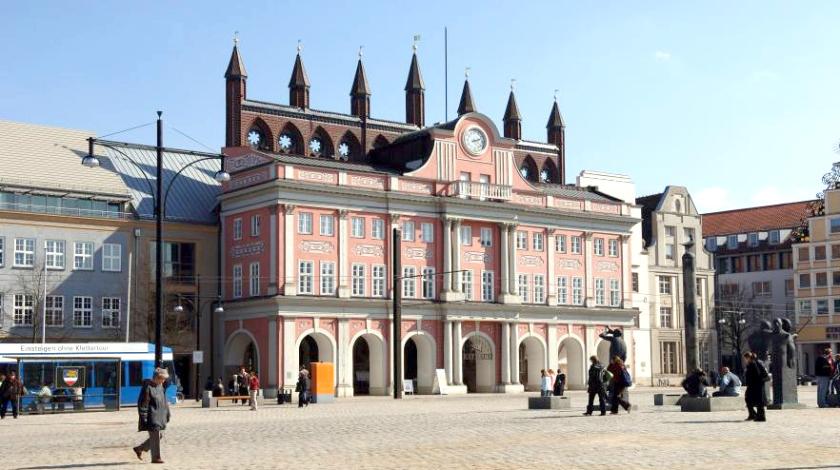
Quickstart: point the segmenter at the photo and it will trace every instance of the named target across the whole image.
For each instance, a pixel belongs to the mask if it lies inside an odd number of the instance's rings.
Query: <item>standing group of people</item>
[[[0,419],[4,419],[6,415],[9,405],[11,405],[13,418],[17,420],[19,413],[19,405],[20,397],[24,395],[25,391],[24,386],[18,378],[15,371],[9,371],[8,377],[0,373]]]
[[[815,374],[817,381],[817,403],[820,408],[832,406],[840,406],[840,374],[840,367],[837,366],[840,362],[840,354],[833,356],[831,348],[824,348],[822,356],[815,359]]]
[[[563,396],[565,391],[566,375],[558,368],[556,375],[553,369],[541,369],[541,397],[559,396]]]
[[[227,386],[227,396],[234,396],[243,397],[241,400],[242,405],[249,404],[252,411],[258,410],[258,402],[257,398],[260,390],[260,383],[258,375],[253,369],[249,373],[243,365],[238,374],[233,374]],[[213,397],[225,396],[225,389],[223,384],[223,380],[220,376],[215,384],[209,376],[205,386],[205,391],[211,391]],[[234,399],[232,403],[236,404],[238,400]],[[247,401],[244,397],[248,397]]]
[[[605,369],[597,357],[593,355],[589,358],[591,363],[588,373],[587,387],[588,395],[588,403],[584,415],[591,416],[594,410],[594,399],[598,396],[600,415],[606,415],[607,403],[608,401],[611,414],[618,414],[619,405],[630,414],[631,406],[625,395],[626,389],[632,385],[632,378],[621,357],[615,356]]]

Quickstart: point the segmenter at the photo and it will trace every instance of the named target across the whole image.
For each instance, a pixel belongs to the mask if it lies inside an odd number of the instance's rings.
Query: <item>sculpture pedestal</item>
[[[744,397],[740,396],[732,397],[708,397],[704,398],[696,397],[690,397],[686,395],[680,399],[681,412],[708,412],[731,411],[740,411],[746,408]]]
[[[654,394],[654,406],[670,406],[679,405],[680,400],[683,394],[667,394],[662,393],[658,394]]]
[[[781,410],[800,409],[804,409],[808,407],[804,404],[800,403],[783,403],[779,404],[771,404],[767,406],[767,410]]]
[[[552,396],[550,397],[528,397],[528,409],[571,409],[571,401],[569,397]]]

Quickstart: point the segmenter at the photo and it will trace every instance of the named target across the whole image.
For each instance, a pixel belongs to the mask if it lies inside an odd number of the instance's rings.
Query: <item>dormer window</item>
[[[736,235],[729,235],[727,238],[727,248],[730,249],[737,249],[738,247],[738,236]]]
[[[754,232],[748,234],[748,246],[753,247],[754,247],[758,246],[759,242],[759,237],[758,233]]]

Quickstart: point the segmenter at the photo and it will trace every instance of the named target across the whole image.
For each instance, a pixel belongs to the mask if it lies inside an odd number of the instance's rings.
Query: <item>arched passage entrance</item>
[[[466,386],[469,393],[473,393],[480,392],[485,393],[494,391],[496,382],[495,373],[494,348],[492,343],[487,337],[477,334],[473,334],[464,341],[462,348],[463,357],[462,364],[462,374],[463,382]]]
[[[248,370],[255,370],[259,372],[259,350],[253,337],[248,333],[242,330],[233,334],[229,339],[225,348],[225,359],[224,361],[226,378],[238,372],[240,367],[244,367]]]
[[[534,336],[529,336],[522,340],[519,347],[519,379],[525,390],[534,391],[540,390],[541,370],[546,368],[545,364],[546,360],[545,349],[542,342]]]
[[[582,344],[573,337],[568,337],[561,341],[558,351],[558,369],[563,371],[566,375],[566,387],[570,389],[581,389],[586,387],[586,366]]]
[[[610,342],[601,340],[597,346],[597,356],[599,360],[604,367],[607,367],[611,361],[610,354],[609,356],[610,348]]]
[[[415,333],[407,338],[404,343],[403,357],[404,363],[403,370],[405,380],[414,380],[415,392],[421,394],[429,394],[433,392],[434,377],[436,358],[436,350],[435,343],[430,335],[423,333]]]
[[[301,338],[298,346],[298,367],[310,369],[309,364],[313,362],[330,362],[335,363],[335,355],[333,343],[329,337],[321,332],[313,332],[306,335]]]
[[[374,334],[366,333],[356,337],[352,344],[351,359],[352,369],[351,378],[353,386],[353,395],[386,395],[385,374],[385,347],[382,338]]]

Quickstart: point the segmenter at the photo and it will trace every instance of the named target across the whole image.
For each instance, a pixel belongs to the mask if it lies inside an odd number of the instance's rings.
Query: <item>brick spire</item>
[[[559,109],[555,89],[555,95],[554,100],[546,128],[547,128],[547,142],[558,146],[558,160],[557,165],[559,173],[559,183],[564,184],[565,180],[565,123]]]
[[[406,93],[406,122],[423,128],[425,124],[425,111],[424,113],[425,101],[424,92],[425,88],[417,57],[415,44],[415,49],[412,56],[411,62],[406,84],[404,89]]]
[[[362,60],[361,48],[359,54],[359,58],[353,82],[350,93],[351,99],[351,114],[361,117],[368,117],[370,114],[370,98],[371,94]]]
[[[290,98],[290,105],[302,108],[309,108],[309,93],[310,83],[305,69],[303,65],[301,56],[302,46],[299,41],[298,46],[297,53],[291,77],[289,82]]]
[[[239,52],[238,45],[238,37],[235,37],[234,41],[234,45],[228,66],[224,76],[226,79],[239,78],[247,78],[247,73]]]
[[[241,125],[241,102],[246,99],[246,86],[247,74],[238,47],[239,40],[237,32],[234,36],[234,45],[230,59],[224,76],[226,83],[226,116],[225,121],[226,135],[225,146],[240,146],[242,142]]]
[[[465,80],[459,105],[457,112],[459,116],[468,113],[475,112],[476,110],[472,96],[471,92],[468,77]]]
[[[504,128],[504,137],[521,140],[522,136],[521,131],[521,119],[513,88],[513,80],[503,120]]]

